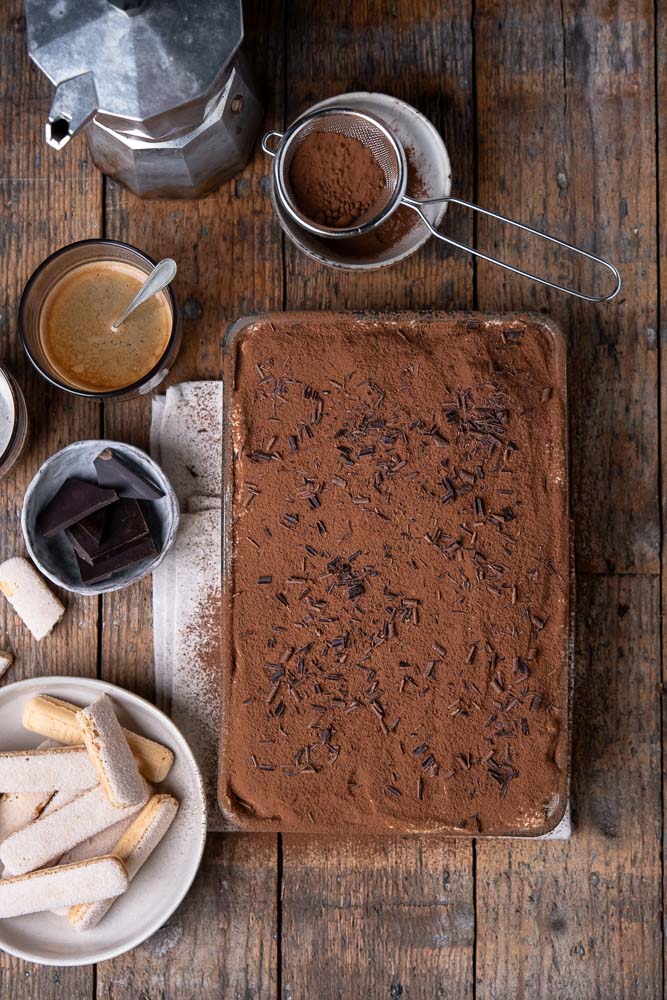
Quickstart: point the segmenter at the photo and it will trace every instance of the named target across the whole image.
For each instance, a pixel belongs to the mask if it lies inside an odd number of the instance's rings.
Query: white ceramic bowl
[[[88,704],[104,692],[113,699],[121,721],[126,727],[168,746],[175,753],[175,763],[168,777],[156,790],[171,793],[179,800],[180,808],[167,834],[133,881],[125,894],[118,899],[99,926],[89,932],[75,932],[65,918],[48,912],[0,920],[0,949],[25,960],[47,965],[64,966],[87,965],[116,957],[136,947],[157,931],[175,911],[189,890],[201,862],[206,838],[206,801],[201,775],[188,744],[170,719],[147,701],[113,685],[92,678],[42,677],[19,682],[0,688],[0,750],[13,750],[35,747],[43,738],[22,728],[21,718],[24,705],[32,697],[43,692],[80,705]]]
[[[75,442],[51,456],[41,467],[31,482],[25,494],[21,519],[23,534],[31,559],[44,575],[57,585],[69,591],[89,596],[122,589],[136,582],[154,570],[161,562],[175,541],[179,520],[179,505],[172,486],[158,465],[142,450],[124,443],[104,440]],[[94,459],[108,446],[130,461],[149,477],[164,493],[162,499],[145,503],[144,512],[154,535],[158,549],[156,556],[112,575],[109,579],[87,585],[82,582],[72,547],[63,533],[47,539],[37,530],[36,523],[38,515],[68,477],[77,477],[95,482]]]
[[[444,141],[433,124],[415,108],[400,99],[382,93],[366,92],[351,92],[329,98],[312,106],[306,113],[334,106],[341,106],[368,112],[381,119],[393,132],[402,145],[410,150],[410,155],[421,177],[423,190],[419,197],[428,198],[448,197],[451,190],[451,165]],[[345,254],[343,246],[338,252],[335,240],[325,241],[301,228],[278,203],[271,181],[271,194],[273,206],[283,230],[296,246],[309,257],[325,265],[345,270],[374,270],[399,262],[417,251],[432,236],[427,227],[418,219],[412,229],[396,244],[378,254],[354,257]],[[434,226],[438,226],[446,211],[446,204],[426,206],[425,215]]]

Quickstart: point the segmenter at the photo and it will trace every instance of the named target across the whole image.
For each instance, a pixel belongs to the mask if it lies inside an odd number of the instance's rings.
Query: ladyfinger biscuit
[[[80,796],[83,792],[89,789],[68,789],[66,790],[57,790],[42,811],[40,815],[45,817],[58,810]],[[96,781],[91,788],[98,784]],[[107,852],[98,852],[101,854]]]
[[[149,789],[146,784],[144,802],[124,809],[116,809],[109,802],[102,787],[98,785],[46,816],[41,816],[29,826],[15,833],[0,845],[0,860],[12,875],[24,874],[49,864],[86,839],[128,816],[134,815],[148,799]]]
[[[111,804],[117,808],[122,808],[140,803],[145,800],[145,783],[140,774],[123,730],[118,721],[110,698],[104,693],[91,705],[77,713],[77,719],[80,725],[85,745],[100,782]]]
[[[152,797],[142,811],[134,820],[112,850],[112,854],[124,862],[127,870],[129,881],[133,879],[165,835],[177,813],[179,805],[174,797],[163,793]],[[69,911],[68,918],[73,927],[80,932],[91,929],[101,921],[113,904],[114,898],[76,905]]]
[[[47,636],[64,613],[65,609],[27,559],[19,557],[13,557],[0,564],[0,589],[37,641]]]
[[[50,792],[22,793],[6,793],[0,797],[0,843],[7,839],[10,835],[23,828],[35,820],[42,812],[54,794]]]
[[[45,792],[23,793],[12,793],[0,794],[0,844],[16,831],[26,826],[37,818],[53,797],[53,791]],[[46,740],[39,744],[37,749],[44,749],[57,746],[56,741]]]
[[[82,734],[77,715],[79,707],[48,695],[40,695],[30,700],[25,707],[23,714],[23,726],[29,730],[49,737],[70,745],[82,744]],[[164,780],[170,772],[174,759],[172,751],[158,743],[125,729],[124,732],[141,773],[149,782],[157,784]]]
[[[0,880],[0,918],[8,918],[46,910],[72,906],[81,901],[92,902],[110,897],[114,898],[126,891],[129,881],[125,866],[117,857],[105,856],[66,866],[44,869],[31,873]]]
[[[58,866],[71,864],[99,857],[113,854],[113,850],[122,834],[126,831],[132,822],[131,816],[87,839],[69,851],[59,859]],[[68,916],[69,907],[61,907],[52,911],[59,916]]]
[[[83,841],[64,854],[59,860],[59,865],[65,865],[105,855],[115,855],[114,849],[121,837],[133,822],[134,816],[129,816]]]
[[[41,792],[72,789],[79,790],[90,788],[97,783],[97,774],[85,747],[81,745],[19,751],[0,752],[0,789],[6,792]]]

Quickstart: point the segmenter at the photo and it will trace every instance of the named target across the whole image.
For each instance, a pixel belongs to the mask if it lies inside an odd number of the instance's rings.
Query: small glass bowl
[[[164,289],[171,309],[172,323],[170,335],[165,351],[155,366],[137,381],[121,388],[109,391],[93,392],[73,386],[62,380],[50,363],[43,349],[39,332],[41,311],[52,288],[72,269],[83,264],[105,261],[117,261],[131,264],[148,275],[156,263],[151,257],[131,245],[108,239],[93,239],[73,243],[59,249],[43,261],[33,273],[24,289],[19,306],[19,330],[23,346],[34,367],[52,384],[69,393],[86,398],[108,401],[124,400],[149,393],[162,382],[171,369],[181,345],[181,326],[179,309],[171,287]]]
[[[12,375],[4,366],[0,364],[0,395],[2,395],[13,420],[13,425],[3,449],[0,444],[0,480],[14,467],[24,450],[28,440],[29,422],[25,399],[19,386]]]

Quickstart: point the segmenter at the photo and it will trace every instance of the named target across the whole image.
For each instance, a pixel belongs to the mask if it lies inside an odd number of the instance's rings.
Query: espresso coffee
[[[141,306],[114,332],[112,326],[138,291],[146,277],[146,272],[123,261],[101,260],[77,266],[63,276],[48,293],[39,317],[39,338],[48,363],[63,382],[74,388],[95,393],[119,390],[140,380],[154,368],[166,350],[172,329],[172,313],[167,293],[160,292]]]

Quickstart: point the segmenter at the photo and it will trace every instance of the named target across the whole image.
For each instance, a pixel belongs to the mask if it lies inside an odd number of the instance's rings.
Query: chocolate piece
[[[102,488],[98,485],[73,477],[66,480],[52,499],[40,513],[37,519],[37,528],[46,537],[51,537],[73,524],[116,501],[119,496],[114,489]]]
[[[118,453],[112,449],[107,448],[98,455],[94,463],[99,485],[115,489],[120,497],[150,500],[157,500],[163,497],[164,493],[141,472]]]
[[[114,573],[132,566],[156,555],[158,550],[152,537],[148,536],[130,543],[121,549],[101,557],[91,566],[75,552],[83,584],[96,583],[108,578]]]
[[[138,501],[129,499],[121,499],[108,508],[106,526],[102,540],[98,544],[82,529],[80,524],[74,524],[65,531],[78,556],[91,565],[95,565],[104,556],[128,547],[131,543],[148,535],[149,530]]]
[[[93,566],[94,562],[92,558],[78,539],[83,538],[86,545],[93,543],[89,536],[77,529],[77,524],[65,529],[65,534],[78,557]]]
[[[108,508],[104,508],[77,522],[77,526],[83,531],[95,542],[99,544],[104,533]]]
[[[259,320],[241,332],[227,358],[234,493],[227,583],[220,802],[237,826],[247,830],[350,831],[369,833],[424,831],[492,835],[536,835],[555,827],[567,800],[569,560],[564,347],[540,320],[405,317],[398,320],[303,314]],[[289,447],[290,434],[298,438],[298,452]],[[248,482],[255,499],[247,506]]]

